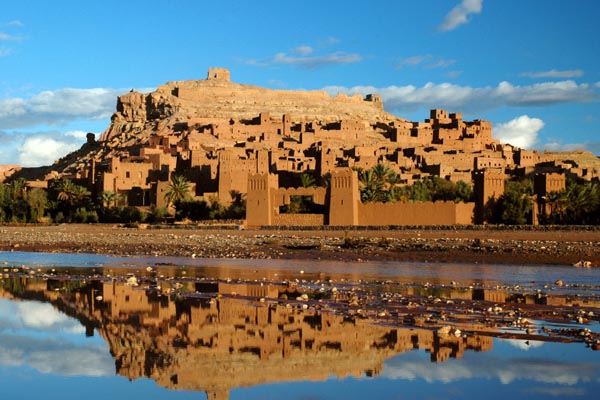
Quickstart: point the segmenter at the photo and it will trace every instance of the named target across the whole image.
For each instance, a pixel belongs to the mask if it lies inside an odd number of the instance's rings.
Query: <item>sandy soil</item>
[[[541,229],[531,230],[486,228],[482,229],[422,229],[380,230],[259,230],[201,229],[194,227],[131,228],[114,225],[86,225],[66,224],[49,226],[0,226],[0,251],[19,251],[85,253],[97,253],[121,255],[140,255],[267,259],[271,258],[292,259],[371,260],[387,260],[433,262],[455,262],[493,264],[529,264],[570,265],[583,260],[591,262],[593,266],[600,266],[600,229]]]

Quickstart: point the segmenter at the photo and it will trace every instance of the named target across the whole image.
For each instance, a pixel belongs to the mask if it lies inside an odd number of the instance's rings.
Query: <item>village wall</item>
[[[303,214],[278,214],[273,217],[273,225],[280,226],[322,226],[326,223],[324,214]]]
[[[359,204],[358,211],[358,219],[359,225],[472,225],[475,203],[433,202],[395,203],[373,203]]]

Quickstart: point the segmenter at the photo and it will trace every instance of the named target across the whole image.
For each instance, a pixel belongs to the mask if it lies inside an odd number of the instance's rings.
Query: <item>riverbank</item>
[[[121,255],[141,255],[249,259],[321,259],[357,261],[387,260],[392,261],[440,262],[496,264],[525,264],[570,265],[583,260],[591,262],[594,267],[600,265],[600,230],[546,229],[479,229],[465,228],[439,229],[413,228],[385,230],[241,230],[215,228],[201,229],[193,227],[164,227],[156,229],[110,225],[90,225],[65,224],[55,225],[0,226],[0,251],[91,253]]]

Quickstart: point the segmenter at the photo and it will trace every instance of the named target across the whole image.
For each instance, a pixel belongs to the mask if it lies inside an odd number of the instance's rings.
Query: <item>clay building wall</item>
[[[483,120],[477,120],[465,123],[465,135],[471,137],[479,137],[485,141],[492,141],[492,126],[491,122]]]
[[[358,225],[405,225],[469,225],[473,223],[474,203],[434,202],[394,203],[372,203],[359,204],[358,211]]]
[[[518,149],[520,150],[515,151],[516,164],[522,167],[534,167],[539,161],[539,153],[522,149]]]
[[[302,214],[278,214],[274,215],[273,220],[273,225],[280,226],[321,226],[325,225],[325,214]]]
[[[371,169],[373,167],[379,163],[380,159],[380,157],[376,156],[362,156],[358,158],[350,160],[349,165],[350,167],[354,167],[361,168],[365,170]]]
[[[312,171],[316,170],[316,159],[312,157],[281,157],[275,160],[275,169],[280,172],[282,171],[293,172],[299,172]]]
[[[554,192],[559,192],[566,189],[566,176],[561,173],[539,173],[534,175],[534,192],[540,197],[545,196],[549,193]]]
[[[237,191],[241,193],[247,193],[248,189],[248,175],[257,172],[257,161],[254,159],[239,159],[241,158],[226,159],[220,158],[218,169],[218,198],[220,203],[224,205],[230,204],[231,200],[230,191]]]
[[[504,158],[500,156],[480,156],[476,158],[475,156],[473,170],[481,170],[489,168],[498,168],[502,169],[506,167],[506,162]]]
[[[438,128],[433,130],[433,142],[443,144],[450,144],[450,142],[454,142],[458,141],[462,136],[462,132],[455,128]]]
[[[110,162],[109,171],[103,173],[103,191],[110,191],[115,192],[131,190],[134,186],[145,189],[150,189],[150,184],[148,181],[149,173],[152,168],[152,163],[148,160],[124,161],[120,160],[116,157],[113,157]]]

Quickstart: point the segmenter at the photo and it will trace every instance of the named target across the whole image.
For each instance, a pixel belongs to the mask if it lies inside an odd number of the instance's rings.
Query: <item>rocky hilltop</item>
[[[381,98],[376,95],[369,95],[364,99],[359,95],[349,96],[342,94],[332,97],[324,91],[306,91],[276,90],[231,82],[228,70],[215,68],[210,70],[207,79],[201,80],[170,82],[160,86],[153,93],[145,94],[133,91],[118,98],[117,111],[112,118],[111,124],[101,137],[99,141],[109,141],[131,131],[142,133],[158,129],[184,121],[237,120],[250,120],[262,113],[267,113],[272,117],[281,119],[286,114],[297,120],[310,121],[335,121],[353,119],[365,120],[370,122],[402,120],[394,115],[384,112]]]

